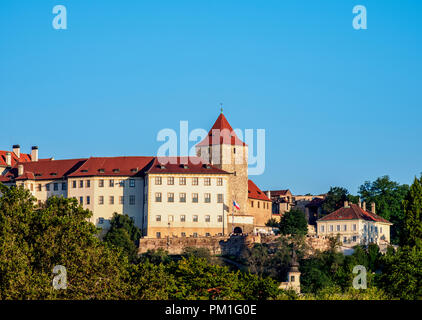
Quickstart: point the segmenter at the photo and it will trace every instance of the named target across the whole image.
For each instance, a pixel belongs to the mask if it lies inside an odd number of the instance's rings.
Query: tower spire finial
[[[222,114],[223,112],[223,103],[220,103],[220,110]]]

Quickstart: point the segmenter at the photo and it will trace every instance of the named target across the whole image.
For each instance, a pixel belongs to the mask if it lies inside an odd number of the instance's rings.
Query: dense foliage
[[[398,183],[390,180],[389,176],[385,176],[378,178],[374,182],[367,181],[359,187],[359,192],[362,201],[366,201],[368,204],[372,202],[376,203],[376,213],[382,217],[393,223],[391,230],[391,242],[394,244],[398,244],[404,220],[404,212],[403,201],[409,190],[409,185],[401,185]]]

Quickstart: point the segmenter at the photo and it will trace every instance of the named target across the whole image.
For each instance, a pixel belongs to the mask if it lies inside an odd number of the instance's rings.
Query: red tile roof
[[[19,159],[13,151],[4,151],[0,150],[0,166],[7,166],[6,161],[6,153],[9,152],[11,153],[11,165],[12,167],[16,165],[17,162],[27,162],[31,161],[31,156],[30,154],[20,153],[20,157]]]
[[[343,207],[331,213],[318,220],[321,221],[344,220],[357,220],[357,219],[369,221],[388,223],[390,222],[383,218],[371,212],[363,210],[362,208],[355,204],[350,204],[350,207]]]
[[[271,201],[266,195],[265,193],[260,190],[252,180],[248,180],[248,198],[262,200],[267,201]]]
[[[225,144],[245,146],[247,145],[239,139],[224,115],[221,113],[206,137],[199,143],[198,142],[197,146],[205,146]]]
[[[40,161],[19,163],[14,166],[4,177],[9,179],[13,178],[16,180],[25,180],[29,179],[34,180],[46,180],[61,179],[69,175],[80,167],[87,159],[78,159],[56,160],[47,160],[45,159]],[[24,174],[18,177],[18,165],[22,164],[24,168]]]
[[[156,157],[151,167],[147,171],[147,173],[155,174],[159,173],[166,174],[172,173],[189,174],[229,174],[229,173],[214,166],[206,163],[202,158],[196,157]]]
[[[141,175],[149,164],[153,161],[154,157],[146,156],[124,156],[122,157],[91,157],[81,166],[75,171],[69,175],[70,177],[93,176],[136,176]]]

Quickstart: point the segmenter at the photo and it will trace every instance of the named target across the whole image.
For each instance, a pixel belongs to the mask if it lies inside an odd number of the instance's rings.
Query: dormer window
[[[38,177],[42,176],[42,174],[40,173],[35,173],[35,176]]]
[[[166,169],[165,165],[161,164],[160,166],[159,164],[160,169]]]
[[[105,171],[105,170],[101,168],[102,169],[98,169],[99,174],[100,173],[104,173]]]
[[[133,168],[132,167],[131,172],[135,173],[138,172],[138,168]]]
[[[82,173],[87,173],[89,171],[86,169],[81,170]]]
[[[119,173],[120,171],[120,169],[113,169],[113,173]],[[133,170],[133,169],[132,168],[132,170]]]
[[[51,176],[57,176],[57,173],[53,172],[54,173],[50,173]]]

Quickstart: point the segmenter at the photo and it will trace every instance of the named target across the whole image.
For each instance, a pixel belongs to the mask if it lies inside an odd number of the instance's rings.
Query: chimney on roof
[[[348,201],[344,201],[344,207],[347,208],[349,207],[349,202]]]
[[[32,146],[31,155],[31,160],[35,162],[38,161],[38,147],[36,146]]]
[[[271,198],[271,191],[267,191],[267,196],[270,200]]]
[[[359,208],[363,207],[362,206],[361,199],[359,196],[358,203]]]
[[[362,203],[362,208],[365,212],[366,210],[366,203],[364,200]]]
[[[13,151],[17,157],[18,158],[20,158],[20,145],[13,145]]]
[[[374,215],[376,213],[375,202],[372,202],[371,205],[371,211]]]
[[[11,154],[10,152],[6,152],[6,165],[10,167],[11,165]]]
[[[19,176],[23,175],[24,171],[24,168],[23,164],[18,164],[18,176]]]

